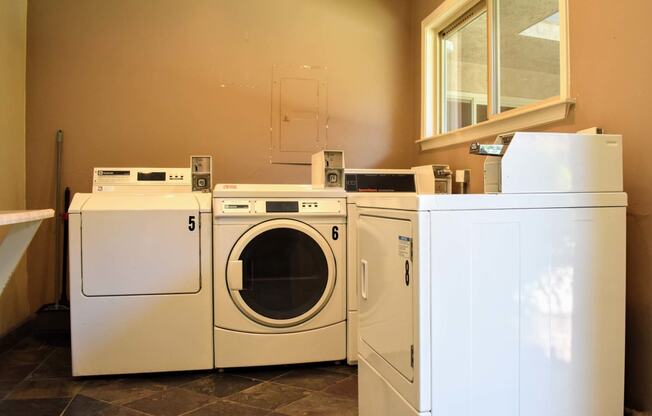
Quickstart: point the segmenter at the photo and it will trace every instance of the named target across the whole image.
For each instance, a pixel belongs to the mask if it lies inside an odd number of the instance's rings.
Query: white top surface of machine
[[[295,198],[310,197],[333,198],[342,198],[346,197],[346,192],[340,188],[313,189],[312,185],[302,184],[217,184],[214,189],[213,194],[214,198],[235,197],[283,198]]]
[[[555,194],[489,194],[419,195],[402,193],[392,194],[361,194],[348,196],[349,202],[354,203],[359,207],[380,207],[388,209],[393,209],[417,211],[454,210],[468,210],[548,208],[573,207],[606,206],[627,206],[627,194],[620,192],[596,192],[594,193]]]
[[[116,210],[131,211],[145,210],[149,211],[172,210],[195,209],[201,212],[212,212],[210,194],[193,193],[145,194],[137,194],[129,192],[127,194],[113,193],[76,194],[72,201],[68,211],[70,213],[79,213],[83,210],[88,212],[93,211],[112,211]]]

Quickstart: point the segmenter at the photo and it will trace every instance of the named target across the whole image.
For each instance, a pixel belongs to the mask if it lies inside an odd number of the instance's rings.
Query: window
[[[441,45],[442,101],[442,132],[448,132],[486,120],[487,114],[487,43],[486,39],[487,31],[487,13],[484,4],[480,4],[456,20],[439,34]],[[479,105],[482,109],[478,113]]]
[[[494,36],[497,38],[495,56],[497,57],[496,80],[495,108],[501,112],[523,105],[552,97],[559,96],[560,86],[559,7],[558,0],[538,0],[534,2],[526,0],[497,0]]]
[[[447,0],[422,22],[422,118],[421,147],[426,149],[483,138],[510,131],[527,128],[565,118],[573,101],[568,96],[568,61],[567,57],[566,0],[537,0]]]

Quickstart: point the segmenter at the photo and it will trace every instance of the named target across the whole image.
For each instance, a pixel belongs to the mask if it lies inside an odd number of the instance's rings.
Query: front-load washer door
[[[271,327],[291,327],[306,321],[316,315],[327,303],[333,291],[336,277],[335,260],[331,249],[324,237],[312,227],[299,221],[284,219],[262,222],[248,230],[235,244],[230,254],[226,272],[228,289],[234,302],[247,317],[260,324]]]
[[[199,204],[194,194],[179,194],[151,195],[99,194],[91,196],[82,209],[81,221],[82,249],[82,291],[87,296],[140,295],[196,293],[200,290],[200,227]]]

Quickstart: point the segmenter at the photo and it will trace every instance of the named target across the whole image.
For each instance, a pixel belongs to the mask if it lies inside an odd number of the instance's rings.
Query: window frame
[[[422,151],[476,140],[507,132],[530,128],[566,118],[570,108],[576,101],[570,97],[570,79],[568,29],[568,0],[559,0],[560,41],[560,95],[528,104],[503,112],[494,112],[497,99],[494,89],[498,74],[494,69],[498,54],[498,47],[496,25],[495,0],[486,0],[487,18],[487,64],[488,68],[487,89],[487,112],[488,120],[448,132],[442,133],[444,111],[439,111],[442,102],[442,51],[439,34],[456,20],[477,6],[483,0],[446,0],[421,22],[421,116],[420,139],[416,141],[421,147]]]

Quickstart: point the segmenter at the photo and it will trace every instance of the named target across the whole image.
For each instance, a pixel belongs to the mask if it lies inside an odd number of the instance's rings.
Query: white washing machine
[[[207,369],[213,367],[212,280],[212,231],[211,194],[191,192],[191,169],[137,168],[95,168],[93,180],[93,194],[79,193],[74,196],[69,211],[71,329],[72,369],[75,376]]]
[[[368,194],[390,194],[394,196],[405,194],[416,195],[417,187],[416,173],[409,169],[345,169],[345,189],[347,193],[347,363],[353,365],[357,363],[357,356],[358,300],[357,234],[356,229],[357,209],[355,201],[355,195]]]
[[[622,414],[624,391],[626,194],[622,192],[622,141],[620,136],[516,133],[507,146],[485,149],[495,155],[485,163],[485,183],[500,193],[477,195],[351,195],[357,205],[358,266],[360,274],[359,323],[359,408],[361,416],[409,416],[420,415],[556,416],[579,415],[612,416]]]
[[[222,368],[342,360],[346,357],[346,196],[343,190],[324,189],[315,191],[310,185],[269,185],[217,184],[214,190],[214,267],[215,367]]]

